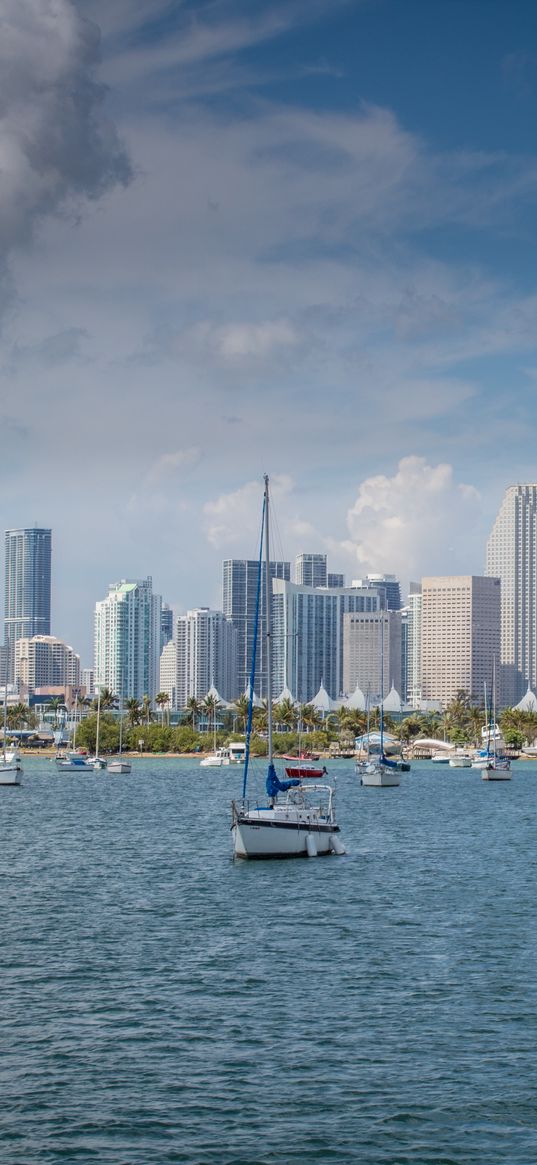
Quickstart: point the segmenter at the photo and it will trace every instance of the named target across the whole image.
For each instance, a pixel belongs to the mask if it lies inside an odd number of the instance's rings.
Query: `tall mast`
[[[381,681],[380,685],[381,689],[380,716],[380,754],[382,759],[384,752],[384,710],[383,706],[384,698],[384,612],[382,609],[381,614]]]
[[[265,491],[265,591],[267,662],[267,692],[268,708],[267,719],[268,741],[268,763],[270,767],[273,763],[272,720],[272,637],[271,614],[271,593],[270,554],[269,509],[269,480],[268,475],[264,475]]]

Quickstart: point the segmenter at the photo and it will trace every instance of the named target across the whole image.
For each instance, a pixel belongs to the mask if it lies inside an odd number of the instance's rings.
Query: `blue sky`
[[[91,660],[92,606],[115,578],[152,575],[155,586],[177,609],[220,602],[221,559],[254,554],[262,474],[273,477],[282,554],[323,549],[349,579],[374,570],[395,570],[405,580],[429,573],[482,571],[487,534],[506,485],[535,478],[537,114],[537,18],[534,5],[517,0],[289,0],[285,3],[230,0],[2,0],[0,156],[4,178],[0,196],[1,412],[4,430],[1,507],[4,525],[51,524],[55,537],[54,629]]]

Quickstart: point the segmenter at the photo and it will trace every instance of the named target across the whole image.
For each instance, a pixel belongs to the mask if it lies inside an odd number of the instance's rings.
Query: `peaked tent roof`
[[[401,699],[398,692],[397,692],[393,683],[392,684],[391,690],[381,703],[384,711],[389,712],[400,713],[402,708]]]
[[[295,699],[287,685],[285,685],[279,695],[273,699],[273,703],[276,705],[281,703],[285,701],[288,701],[294,704],[296,703]]]
[[[526,693],[520,702],[515,707],[516,710],[523,711],[529,711],[533,712],[537,711],[537,698],[535,694],[532,690],[529,683]]]
[[[340,707],[340,702],[332,700],[324,686],[322,679],[320,688],[314,697],[308,701],[308,705],[310,705],[322,712],[327,713]]]
[[[205,699],[209,697],[215,698],[221,708],[229,708],[233,707],[233,704],[225,700],[219,693],[213,683],[210,688],[206,694]]]
[[[358,685],[348,697],[343,700],[342,705],[345,708],[353,710],[365,711],[366,706],[365,697],[363,692]]]
[[[253,694],[252,701],[253,706],[259,708],[263,707],[263,701],[258,698],[254,690]],[[244,694],[248,700],[250,700],[251,692],[251,685],[249,681],[245,690]]]

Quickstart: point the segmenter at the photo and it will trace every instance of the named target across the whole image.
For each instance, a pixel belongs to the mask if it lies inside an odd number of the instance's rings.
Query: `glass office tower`
[[[50,635],[51,593],[51,558],[52,530],[34,527],[29,529],[12,529],[5,532],[5,586],[4,609],[4,641],[7,659],[7,674],[10,682],[14,681],[15,655],[15,641],[21,638],[31,638],[36,635]]]

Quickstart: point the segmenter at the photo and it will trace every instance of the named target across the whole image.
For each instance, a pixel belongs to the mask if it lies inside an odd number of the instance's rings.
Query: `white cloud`
[[[265,358],[275,350],[296,345],[300,341],[297,332],[286,320],[277,320],[255,324],[230,324],[217,330],[215,338],[217,348],[222,356],[226,359],[234,360],[245,358]]]
[[[356,500],[346,516],[349,535],[343,547],[355,564],[358,573],[377,571],[393,572],[406,581],[424,574],[477,572],[481,573],[482,567],[483,545],[470,549],[480,516],[480,495],[473,486],[456,482],[451,464],[429,465],[424,457],[410,456],[401,459],[394,476],[380,475],[371,476],[361,483]]]
[[[232,547],[238,545],[245,547],[250,546],[249,556],[256,557],[255,536],[260,529],[262,496],[263,488],[261,481],[250,481],[234,491],[222,495],[215,500],[207,502],[203,508],[205,519],[205,530],[207,539],[214,548]],[[293,479],[286,475],[274,475],[270,482],[271,497],[278,502],[288,498],[293,488]]]

